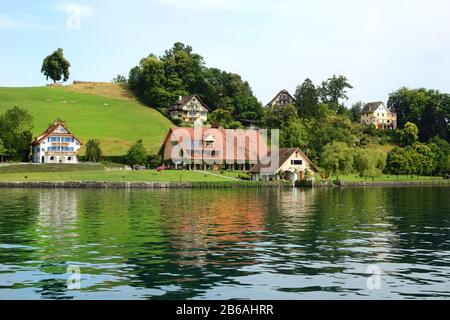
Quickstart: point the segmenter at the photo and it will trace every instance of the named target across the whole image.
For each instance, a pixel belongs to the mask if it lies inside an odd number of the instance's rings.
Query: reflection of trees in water
[[[349,258],[356,258],[366,254],[364,248],[373,255],[375,260],[383,258],[386,250],[384,250],[397,240],[388,214],[391,203],[385,189],[376,188],[372,189],[339,189],[325,190],[319,189],[274,195],[275,199],[269,199],[269,203],[279,203],[279,205],[271,206],[269,219],[279,222],[268,224],[270,232],[274,232],[285,235],[277,239],[279,247],[278,252],[280,256],[289,256],[305,263],[294,263],[291,272],[302,274],[315,274],[319,272],[337,272],[343,268],[339,263],[345,261]],[[314,262],[329,264],[329,269],[318,270],[314,267]],[[295,203],[300,200],[303,204],[297,204],[289,210],[286,204],[291,201]],[[284,246],[288,242],[296,247]],[[359,246],[362,250],[352,250]]]
[[[404,251],[398,252],[398,261],[404,263],[421,263],[428,260],[433,261],[437,264],[442,263],[447,258],[445,265],[449,265],[448,259],[450,258],[450,216],[448,210],[450,206],[450,188],[437,188],[425,187],[423,188],[414,188],[408,189],[408,192],[392,192],[392,201],[394,205],[392,209],[395,213],[396,219],[393,220],[393,224],[399,236],[399,241],[398,245],[399,249]],[[416,250],[415,254],[404,254],[412,249]]]
[[[2,189],[0,193],[0,264],[5,264],[12,265],[19,264],[32,259],[33,249],[36,239],[36,235],[34,231],[34,227],[38,213],[38,194],[35,192],[23,192],[23,190],[15,189],[10,190]]]
[[[61,278],[68,264],[78,264],[91,281],[88,290],[99,291],[131,285],[137,289],[156,289],[166,293],[160,298],[181,299],[198,297],[217,286],[243,285],[238,281],[242,277],[259,273],[261,269],[279,274],[302,275],[341,272],[348,261],[397,261],[415,263],[442,259],[442,253],[449,250],[450,217],[447,212],[449,206],[448,189],[416,188],[410,189],[371,188],[367,189],[299,190],[36,190],[13,190],[0,194],[0,239],[2,244],[16,245],[10,248],[0,247],[0,263],[22,265],[30,260],[43,274],[27,280],[43,298],[63,298],[70,297]],[[393,252],[393,248],[401,250],[412,249],[434,250],[425,254],[420,262],[420,253]]]

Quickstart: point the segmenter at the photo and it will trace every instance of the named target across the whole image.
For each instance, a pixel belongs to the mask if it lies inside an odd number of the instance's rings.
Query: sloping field
[[[101,141],[104,153],[108,156],[117,156],[125,154],[130,146],[139,139],[143,140],[145,146],[150,153],[156,154],[168,130],[172,126],[171,122],[157,111],[143,105],[130,96],[128,91],[119,85],[102,85],[90,87],[87,85],[62,87],[0,88],[0,113],[4,113],[8,109],[14,106],[18,106],[29,111],[34,116],[34,125],[33,134],[36,136],[43,132],[53,120],[60,119],[65,120],[71,132],[84,141],[95,138]]]

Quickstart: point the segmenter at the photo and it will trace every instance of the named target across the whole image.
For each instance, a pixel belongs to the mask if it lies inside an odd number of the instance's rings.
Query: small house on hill
[[[188,123],[192,125],[203,125],[207,122],[208,116],[210,109],[196,94],[191,96],[180,96],[173,106],[169,108],[170,116],[175,119],[177,118],[182,120],[183,122]]]
[[[269,108],[270,108],[276,105],[282,105],[292,104],[296,102],[295,98],[286,90],[282,90],[265,106]]]
[[[377,129],[397,129],[397,115],[394,111],[387,108],[383,102],[373,102],[365,105],[361,113],[361,123],[369,126],[373,124]]]
[[[303,180],[308,179],[309,174],[313,174],[317,171],[314,165],[308,157],[298,148],[285,148],[278,150],[278,164],[273,168],[269,168],[275,164],[263,164],[259,162],[251,168],[250,172],[252,176],[252,180],[257,181],[263,180],[264,181],[270,181],[282,179],[292,181]]]
[[[58,120],[32,142],[32,161],[35,163],[78,163],[77,154],[82,145],[82,141],[73,135],[68,129],[64,122]]]

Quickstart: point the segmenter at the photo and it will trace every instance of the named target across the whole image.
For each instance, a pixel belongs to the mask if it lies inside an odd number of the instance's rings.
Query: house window
[[[214,142],[212,141],[206,141],[205,145],[208,147],[210,147],[214,145]]]
[[[292,160],[291,163],[291,165],[297,165],[295,166],[303,165],[303,161],[301,160]]]
[[[176,146],[180,143],[177,141],[171,141],[171,145],[174,146]]]

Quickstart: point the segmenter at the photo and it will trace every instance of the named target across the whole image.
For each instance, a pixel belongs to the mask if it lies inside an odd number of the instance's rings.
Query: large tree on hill
[[[334,75],[326,81],[324,81],[319,89],[319,92],[322,102],[328,104],[333,110],[337,110],[340,104],[340,100],[348,100],[347,89],[353,89],[353,87],[345,76],[339,76]]]
[[[54,52],[50,55],[45,58],[42,65],[41,72],[45,75],[47,80],[50,78],[56,83],[62,79],[64,82],[68,80],[70,75],[69,69],[71,65],[65,58],[63,54],[63,49],[59,48]]]
[[[306,79],[302,84],[298,86],[295,93],[296,105],[299,111],[299,115],[303,117],[312,118],[316,118],[318,115],[319,97],[319,93],[315,85],[310,79]]]

